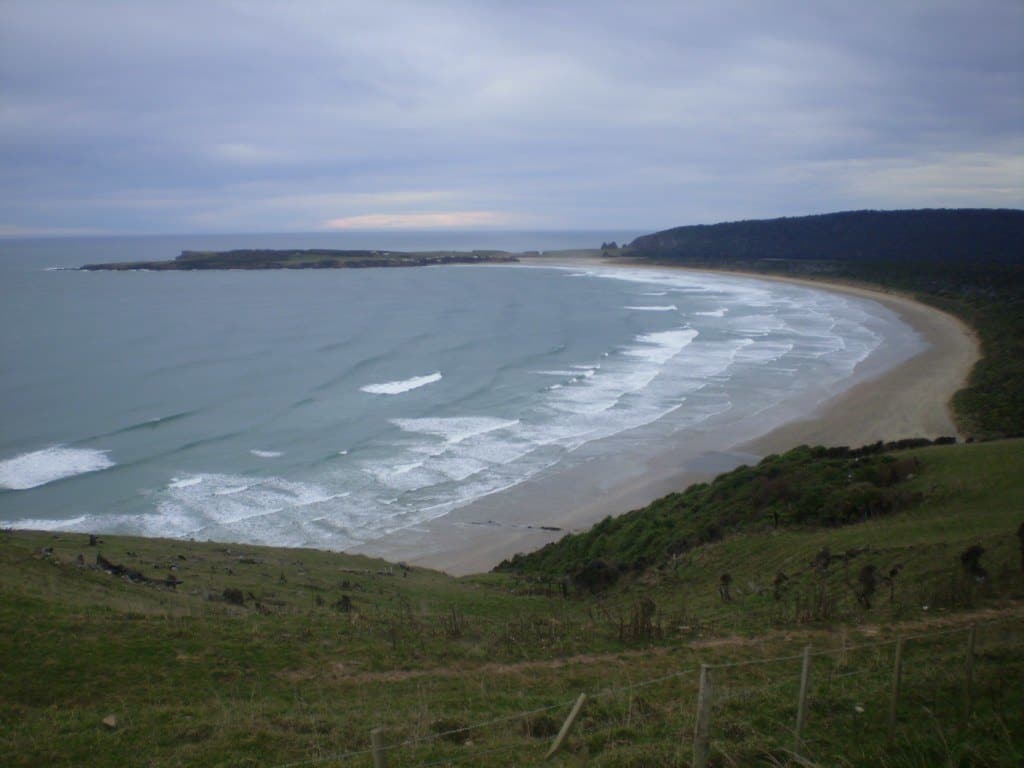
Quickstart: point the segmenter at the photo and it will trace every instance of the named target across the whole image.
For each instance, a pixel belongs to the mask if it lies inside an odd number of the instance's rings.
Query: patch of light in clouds
[[[325,223],[324,228],[333,230],[348,229],[470,229],[490,227],[527,227],[529,223],[525,218],[494,211],[450,211],[446,212],[394,214],[371,214],[331,219]]]

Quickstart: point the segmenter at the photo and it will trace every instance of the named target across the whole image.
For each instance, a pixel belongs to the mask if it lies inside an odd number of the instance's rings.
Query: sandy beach
[[[752,439],[750,424],[688,435],[686,441],[654,457],[641,450],[646,435],[643,428],[612,437],[597,446],[583,446],[583,461],[571,469],[537,477],[505,491],[487,496],[444,516],[360,547],[359,551],[442,570],[454,576],[487,571],[514,553],[534,550],[568,532],[584,530],[605,517],[640,507],[659,497],[761,457],[803,444],[857,445],[909,437],[934,437],[957,434],[948,406],[953,393],[961,388],[980,352],[974,333],[957,318],[898,294],[841,284],[748,274],[743,276],[769,281],[783,281],[866,298],[888,307],[929,344],[923,352],[889,370],[874,371],[869,363],[853,372],[855,385],[806,413]],[[567,260],[536,259],[530,263],[547,266],[615,266],[611,263],[581,256]],[[652,269],[670,270],[674,267],[657,266]]]

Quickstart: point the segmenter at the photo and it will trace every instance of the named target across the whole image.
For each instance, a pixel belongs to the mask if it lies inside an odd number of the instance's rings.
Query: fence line
[[[570,700],[556,704],[482,722],[410,740],[393,746],[394,748],[414,745],[480,729],[491,726],[522,719],[563,707],[575,700]]]
[[[675,678],[682,678],[694,672],[696,670],[682,670],[660,677],[611,689],[604,689],[592,695],[594,699],[622,693],[637,689],[646,687]]]
[[[1021,616],[1003,616],[971,624],[930,632],[899,636],[878,642],[827,649],[812,649],[809,645],[801,654],[700,665],[699,669],[678,670],[662,676],[596,692],[591,695],[591,699],[602,699],[676,679],[683,679],[700,671],[700,683],[696,708],[697,715],[693,739],[695,768],[706,766],[710,751],[710,735],[713,707],[777,689],[799,680],[801,684],[801,703],[806,695],[808,664],[812,657],[845,656],[851,652],[893,646],[897,649],[890,686],[890,699],[887,730],[891,741],[901,684],[903,661],[901,652],[906,642],[965,633],[968,640],[968,653],[950,653],[949,656],[965,656],[965,712],[969,715],[971,706],[970,689],[974,668],[977,630],[1012,620],[1022,620]],[[386,765],[377,759],[386,753],[452,736],[523,719],[564,707],[575,702],[581,710],[583,697],[471,724],[458,728],[383,745],[378,737],[383,729],[374,729],[374,745],[369,748],[274,765],[272,768],[302,768],[329,762],[341,762],[364,756],[374,755],[375,765]],[[788,675],[781,680],[732,690],[713,681],[713,672],[718,671],[795,661],[802,660],[805,666],[802,674]],[[471,752],[467,754],[419,764],[420,768],[456,763],[484,755],[524,748],[520,742],[510,745]],[[829,675],[830,680],[866,674],[867,669]],[[805,713],[801,713],[794,730],[798,746]],[[613,725],[598,732],[610,731],[618,726]],[[641,722],[651,717],[640,716]],[[560,740],[549,755],[561,744]]]

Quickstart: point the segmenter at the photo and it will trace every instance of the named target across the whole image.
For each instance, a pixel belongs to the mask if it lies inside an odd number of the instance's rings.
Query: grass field
[[[91,547],[86,535],[9,531],[0,536],[0,750],[3,765],[93,765],[198,766],[371,765],[370,731],[382,727],[390,765],[538,765],[577,695],[591,697],[555,765],[641,766],[689,765],[700,664],[743,664],[712,670],[715,692],[711,737],[712,765],[1018,765],[1024,753],[1024,582],[1017,528],[1024,520],[1024,440],[916,450],[922,470],[907,483],[924,498],[915,508],[860,525],[744,531],[629,576],[599,595],[564,594],[559,581],[500,573],[455,579],[433,572],[323,551],[107,536]],[[813,648],[805,742],[794,757],[793,731],[802,649]],[[887,747],[886,721],[896,635],[908,636],[894,741]],[[864,606],[855,595],[858,571],[868,563],[887,573],[898,563],[902,570]],[[967,633],[978,625],[970,720],[963,717]],[[959,554],[976,543],[983,547],[984,580],[965,574]],[[97,566],[97,554],[150,580],[111,575]],[[827,569],[810,565],[825,546],[833,556]],[[730,601],[719,595],[720,575],[731,574]],[[788,580],[777,590],[774,577],[782,570]]]

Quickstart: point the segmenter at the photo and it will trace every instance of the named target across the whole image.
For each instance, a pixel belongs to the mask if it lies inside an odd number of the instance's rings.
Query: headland
[[[461,264],[509,263],[518,261],[517,256],[504,251],[491,251],[477,250],[466,252],[447,251],[409,252],[369,250],[302,249],[237,249],[225,251],[184,251],[174,260],[98,263],[83,265],[80,269],[88,271],[131,271],[138,270],[161,271],[222,270],[320,269],[412,267]]]

